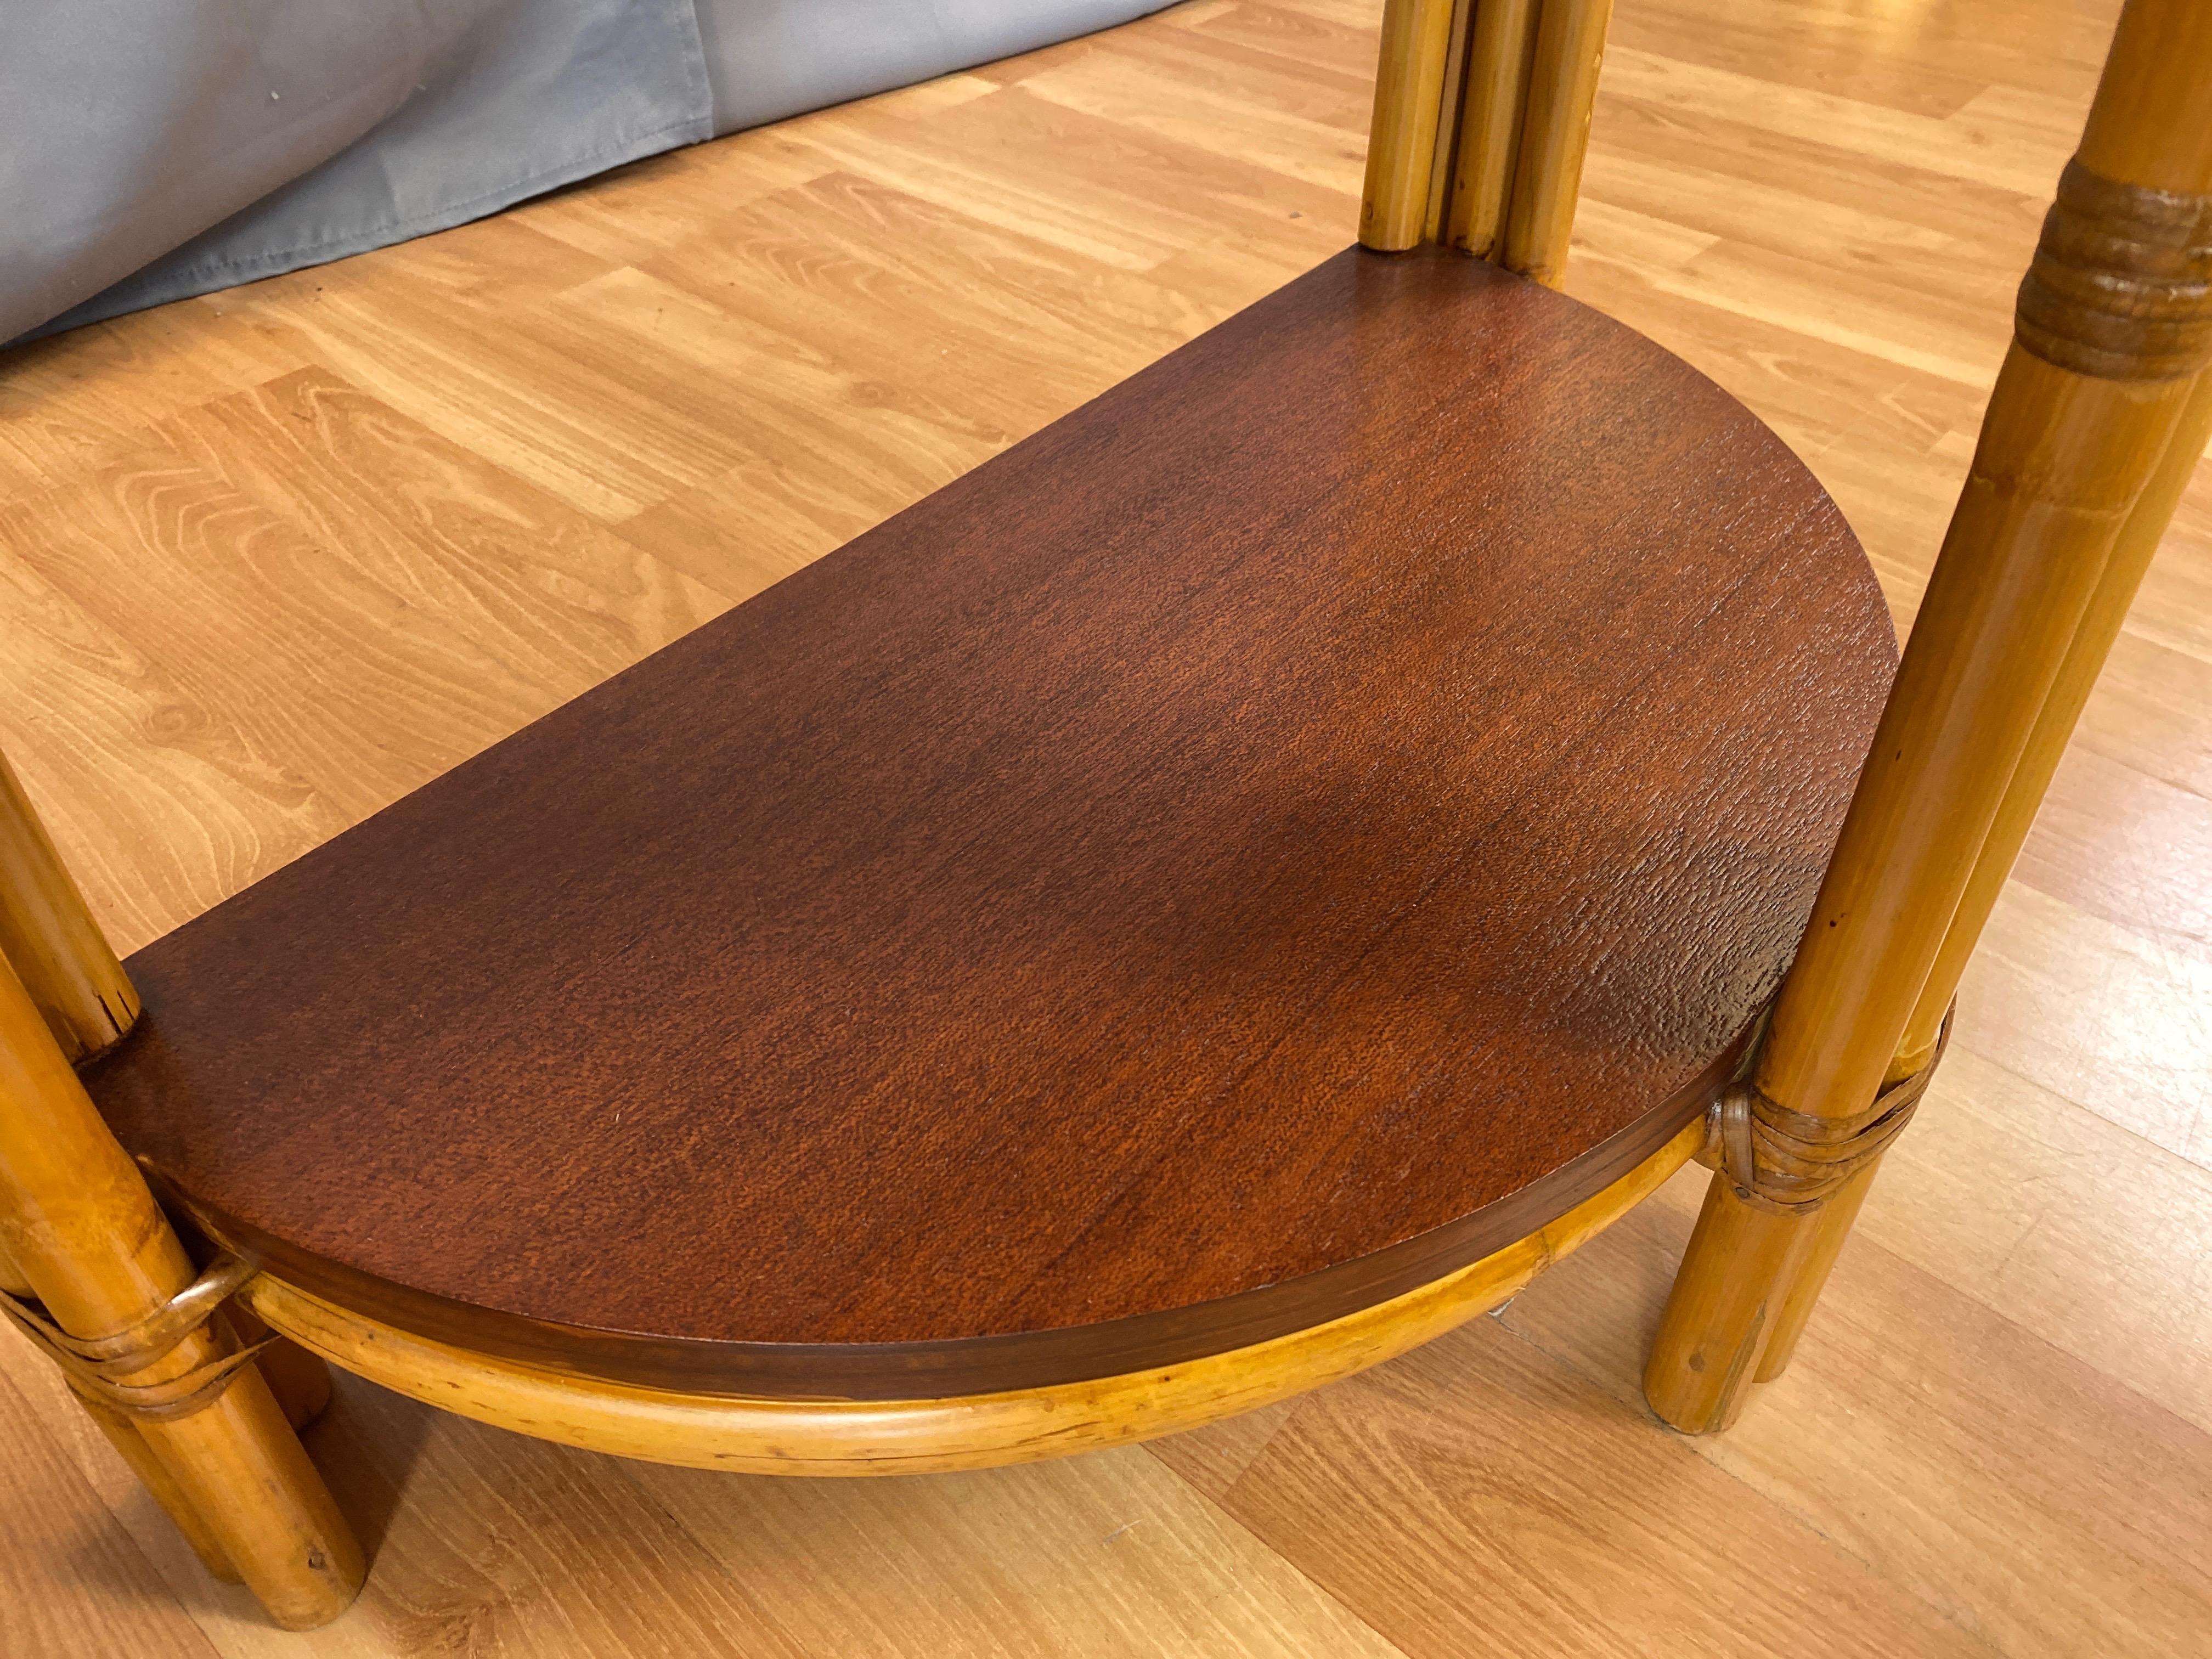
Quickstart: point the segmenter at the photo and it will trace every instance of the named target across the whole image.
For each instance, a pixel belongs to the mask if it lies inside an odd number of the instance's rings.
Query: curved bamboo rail
[[[1045,1459],[1153,1438],[1274,1402],[1388,1360],[1498,1305],[1642,1200],[1691,1158],[1705,1139],[1701,1118],[1625,1176],[1537,1232],[1431,1284],[1322,1325],[1198,1360],[1101,1379],[980,1396],[886,1401],[713,1397],[566,1376],[428,1340],[363,1317],[264,1274],[240,1293],[260,1319],[333,1364],[437,1407],[540,1438],[639,1459],[759,1474],[870,1475],[969,1469]]]

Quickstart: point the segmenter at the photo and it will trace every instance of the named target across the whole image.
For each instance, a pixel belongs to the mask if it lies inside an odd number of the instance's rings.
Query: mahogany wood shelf
[[[884,1397],[983,1393],[1166,1364],[1314,1324],[1429,1281],[1542,1225],[1655,1151],[1710,1101],[1797,940],[1896,662],[1892,623],[1856,538],[1802,464],[1733,398],[1631,330],[1523,279],[1437,252],[1342,255],[891,520],[424,787],[131,957],[147,1016],[88,1082],[120,1139],[202,1225],[300,1285],[407,1329],[574,1372],[707,1392]]]

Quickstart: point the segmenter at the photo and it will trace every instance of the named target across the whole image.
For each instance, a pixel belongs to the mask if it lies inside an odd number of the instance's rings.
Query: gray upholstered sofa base
[[[457,224],[624,161],[1066,39],[1158,9],[1163,0],[20,0],[0,9],[0,340],[48,332],[345,255]]]

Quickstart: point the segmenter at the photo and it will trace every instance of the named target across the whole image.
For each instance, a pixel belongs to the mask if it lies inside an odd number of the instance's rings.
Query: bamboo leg
[[[1453,0],[1386,0],[1378,74],[1367,161],[1358,240],[1371,250],[1398,252],[1415,246],[1423,236],[1443,106],[1454,15]]]
[[[275,1622],[286,1629],[310,1629],[328,1623],[349,1607],[366,1579],[367,1564],[361,1548],[258,1370],[249,1365],[224,1395],[204,1411],[173,1423],[144,1425],[141,1429]]]
[[[1458,132],[1449,199],[1440,238],[1448,245],[1487,260],[1500,252],[1535,43],[1537,0],[1481,0],[1474,13],[1468,46],[1464,108]]]
[[[1506,221],[1502,264],[1553,289],[1562,287],[1613,0],[1545,0],[1538,26]]]
[[[2168,525],[2212,437],[2212,374],[2200,375],[2167,449],[2117,539],[2108,564],[2008,789],[1930,974],[1914,1008],[1891,1072],[1907,1076],[1927,1060],[1975,945],[2002,891],[2110,651],[2122,631],[2130,607]]]
[[[1779,999],[1753,1078],[1758,1097],[1784,1111],[1835,1121],[1858,1114],[1883,1082],[1996,823],[2028,750],[2078,640],[2100,662],[2090,605],[2142,501],[2155,489],[2193,403],[2195,377],[2212,354],[2212,315],[2197,255],[2212,226],[2212,9],[2181,0],[2130,0],[2075,165],[2069,167],[2022,294],[2017,338],[1994,392],[1972,469],[1801,948]],[[1646,1395],[1662,1418],[1691,1432],[1724,1426],[1738,1413],[1747,1382],[1786,1360],[1794,1328],[1771,1366],[1765,1357],[1799,1280],[1832,1260],[1844,1229],[1821,1242],[1820,1208],[1779,1214],[1752,1206],[1742,1189],[1717,1179],[1646,1370]],[[2163,526],[2158,497],[2142,507]]]
[[[184,1536],[210,1576],[223,1583],[238,1583],[244,1581],[221,1542],[131,1417],[103,1402],[79,1394],[79,1403]]]
[[[1851,1177],[1821,1209],[1814,1223],[1804,1231],[1808,1236],[1799,1261],[1778,1280],[1784,1287],[1763,1342],[1759,1360],[1752,1380],[1763,1382],[1774,1380],[1784,1372],[1877,1176],[1881,1164],[1879,1158]]]
[[[88,1058],[124,1036],[140,1012],[136,993],[64,866],[4,756],[0,756],[0,954],[15,967],[55,1040],[71,1059]],[[72,1389],[79,1404],[178,1527],[210,1574],[223,1582],[240,1583],[240,1576],[220,1544],[131,1418],[106,1404]],[[19,1296],[33,1294],[29,1281],[4,1249],[0,1249],[0,1288]]]
[[[1779,1312],[1780,1288],[1792,1282],[1812,1238],[1812,1231],[1792,1219],[1762,1212],[1741,1201],[1724,1177],[1711,1181],[1663,1317],[1646,1374],[1646,1398],[1662,1418],[1688,1432],[1715,1431],[1730,1425],[1739,1415],[1755,1376],[1769,1330]]]
[[[118,1041],[139,1017],[139,999],[38,819],[4,756],[0,756],[0,953],[13,965],[64,1052],[72,1061],[82,1061]]]
[[[0,954],[12,966],[65,1057],[81,1062],[121,1039],[140,1013],[139,1000],[3,757],[0,757]],[[170,1516],[212,1575],[226,1582],[241,1582],[240,1573],[180,1482],[131,1416],[80,1390],[73,1390],[81,1405]],[[291,1426],[297,1427],[321,1410],[330,1397],[328,1370],[318,1358],[281,1340],[264,1351],[255,1364],[277,1392]],[[18,1295],[35,1294],[27,1277],[0,1248],[0,1285]],[[256,1321],[251,1341],[269,1334]]]
[[[2127,520],[2005,794],[1885,1079],[1907,1078],[1928,1064],[1967,962],[2004,886],[2087,702],[2160,539],[2212,437],[2212,374],[2200,375],[2186,410],[2154,476]],[[1820,1216],[1815,1238],[1770,1336],[1757,1381],[1771,1381],[1784,1372],[1875,1176],[1870,1166],[1832,1198]]]
[[[2058,666],[2078,627],[2118,526],[2179,412],[2179,397],[2074,375],[2015,347],[1994,394],[1977,458],[1801,949],[1778,1002],[1754,1081],[1764,1096],[1796,1112],[1838,1118],[1857,1111],[1875,1095]],[[1691,1432],[1725,1426],[1741,1407],[1735,1390],[1768,1368],[1757,1352],[1780,1325],[1786,1277],[1729,1293],[1699,1290],[1708,1276],[1735,1284],[1741,1273],[1704,1249],[1687,1256],[1646,1376],[1647,1395],[1662,1417]],[[1791,1266],[1808,1259],[1816,1216],[1745,1213],[1714,1237],[1757,1237],[1759,1259]],[[1717,1180],[1714,1203],[1745,1207]],[[1754,1345],[1749,1364],[1734,1363],[1747,1343]]]
[[[100,1401],[72,1389],[72,1395],[185,1536],[210,1575],[225,1583],[240,1583],[240,1576],[206,1525],[128,1416]],[[5,1249],[0,1248],[0,1289],[20,1297],[35,1294]]]
[[[127,1330],[193,1282],[194,1272],[136,1167],[109,1133],[15,971],[0,965],[0,1248],[4,1248],[52,1316],[70,1334],[90,1338]],[[258,1372],[249,1365],[208,1406],[172,1422],[138,1421],[137,1429],[221,1549],[280,1625],[301,1629],[327,1622],[349,1605],[366,1574],[361,1551]],[[205,1327],[125,1382],[136,1386],[173,1380],[220,1356],[220,1338]]]

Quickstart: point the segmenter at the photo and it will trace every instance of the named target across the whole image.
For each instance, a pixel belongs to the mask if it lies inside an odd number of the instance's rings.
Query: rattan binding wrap
[[[1706,1143],[1698,1160],[1726,1175],[1740,1200],[1754,1208],[1778,1214],[1805,1214],[1824,1205],[1842,1185],[1882,1153],[1910,1121],[1947,1048],[1953,1018],[1947,1014],[1935,1052],[1920,1071],[1883,1089],[1866,1111],[1834,1119],[1796,1111],[1771,1100],[1752,1082],[1750,1067],[1720,1096],[1708,1113]]]
[[[2064,168],[2031,266],[2019,290],[2015,323],[2018,341],[2031,354],[2075,373],[2103,379],[2160,380],[2193,375],[2212,361],[2212,197],[2179,194],[2115,182],[2083,167],[2077,158]]]
[[[136,1384],[123,1380],[155,1364],[204,1326],[256,1270],[233,1255],[221,1255],[194,1283],[144,1319],[123,1331],[101,1338],[76,1338],[59,1328],[38,1304],[0,1290],[0,1311],[62,1368],[76,1390],[141,1420],[169,1421],[190,1415],[214,1401],[273,1337],[214,1359],[171,1380]]]

